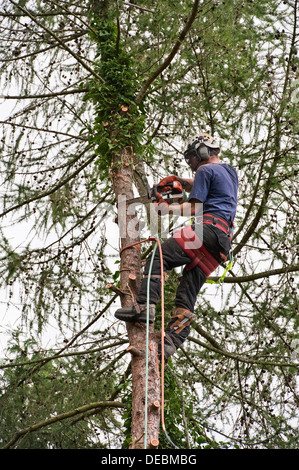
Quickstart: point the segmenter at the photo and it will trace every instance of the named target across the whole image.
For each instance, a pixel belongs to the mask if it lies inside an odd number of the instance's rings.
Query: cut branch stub
[[[145,353],[143,352],[145,351],[140,350],[135,347],[131,345],[126,349],[126,351],[131,353],[133,355],[139,357],[143,357]]]

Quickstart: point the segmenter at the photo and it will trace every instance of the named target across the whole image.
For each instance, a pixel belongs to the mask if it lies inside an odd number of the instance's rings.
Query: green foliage
[[[90,25],[92,29],[91,37],[97,45],[96,61],[93,67],[102,80],[94,79],[88,81],[88,91],[85,95],[84,100],[92,100],[94,107],[94,123],[90,131],[89,141],[94,145],[99,158],[97,164],[100,172],[107,177],[113,154],[120,154],[121,149],[128,147],[132,148],[136,154],[142,153],[142,143],[145,116],[141,106],[136,106],[135,99],[139,85],[134,67],[132,55],[122,47],[116,26],[113,22],[113,18],[107,17],[101,13],[96,13],[94,9],[90,16]]]
[[[221,444],[208,436],[203,426],[200,424],[201,420],[197,415],[193,405],[193,398],[191,390],[186,390],[183,386],[182,380],[185,380],[186,372],[181,376],[173,371],[171,367],[168,367],[165,372],[165,408],[165,425],[166,433],[161,429],[161,435],[160,445],[162,449],[172,449],[174,444],[178,449],[185,449],[189,448],[196,449],[217,449],[221,448]],[[222,447],[225,448],[225,442]]]
[[[123,423],[124,429],[124,436],[125,438],[122,444],[122,448],[125,449],[130,449],[131,437],[132,415],[132,392],[127,390],[125,388],[123,397],[123,401],[127,404],[127,408],[125,412],[122,416]]]
[[[2,381],[4,385],[0,397],[1,421],[0,438],[1,446],[20,429],[30,426],[33,417],[36,424],[45,421],[52,416],[59,415],[88,403],[105,401],[106,397],[113,391],[116,383],[116,377],[111,370],[101,375],[101,380],[95,380],[100,372],[102,355],[98,353],[93,353],[67,358],[62,357],[43,364],[44,356],[38,349],[38,345],[34,339],[27,339],[23,343],[21,332],[17,330],[13,336],[13,341],[9,349],[10,355],[14,357],[15,367],[6,369],[3,375]],[[17,444],[17,448],[46,449],[75,449],[87,447],[92,448],[106,448],[105,434],[110,426],[116,425],[117,421],[108,408],[96,413],[91,424],[87,415],[78,416],[43,427],[26,436]],[[55,356],[55,351],[48,350],[48,354]],[[35,368],[34,375],[31,371]]]

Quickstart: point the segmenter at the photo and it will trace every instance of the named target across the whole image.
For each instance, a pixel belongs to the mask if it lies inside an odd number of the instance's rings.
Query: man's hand
[[[174,181],[179,181],[184,189],[188,192],[191,192],[193,186],[194,180],[192,179],[188,179],[179,177],[175,175],[171,175],[162,179],[158,184],[158,185],[164,187],[168,187],[166,186]]]
[[[160,198],[159,203],[155,203],[155,209],[159,216],[169,215],[170,214],[178,216],[193,217],[199,215],[202,209],[202,205],[200,201],[193,200],[191,203],[187,201],[183,203],[179,204],[178,203],[172,204],[168,204],[159,194]]]
[[[172,182],[177,180],[177,176],[173,175],[169,175],[171,176],[168,176],[162,179],[158,184],[159,186],[164,187],[171,183],[172,183]]]

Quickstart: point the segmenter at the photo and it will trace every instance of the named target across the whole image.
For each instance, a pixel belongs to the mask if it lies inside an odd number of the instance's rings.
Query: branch
[[[48,17],[62,15],[68,14],[69,15],[73,15],[73,13],[71,12],[66,13],[66,11],[54,11],[42,13],[40,12],[36,12],[32,11],[36,17]],[[13,19],[16,18],[20,17],[27,16],[27,13],[4,12],[3,12],[4,11],[0,12],[0,17],[12,17]],[[82,12],[83,13],[78,12],[77,14],[84,16],[86,14]]]
[[[199,4],[199,0],[195,0],[193,6],[192,11],[188,19],[184,28],[180,34],[178,39],[169,55],[161,65],[146,82],[141,89],[136,99],[136,105],[140,104],[146,93],[149,88],[156,78],[168,67],[180,48],[181,45],[192,25],[195,19]]]
[[[23,129],[28,129],[33,130],[39,132],[44,132],[51,133],[57,135],[61,135],[65,136],[69,138],[73,138],[86,142],[87,138],[83,136],[75,135],[59,131],[47,129],[45,128],[40,128],[32,126],[25,125],[21,123],[22,124],[11,122],[7,121],[0,121],[0,124],[7,125],[9,125],[13,127],[20,127]],[[21,113],[27,112],[29,108],[25,108],[27,109],[21,111]],[[20,111],[18,114],[20,115]],[[33,106],[36,107],[37,105]]]
[[[259,364],[265,366],[265,365],[269,366],[290,367],[298,367],[299,363],[285,362],[277,362],[265,361],[258,359],[248,357],[234,354],[221,349],[216,348],[195,338],[189,335],[188,339],[197,344],[209,350],[227,357],[237,361],[253,364]]]
[[[136,8],[142,11],[150,12],[151,13],[155,13],[155,11],[153,10],[151,10],[147,8],[139,6],[133,3],[128,2],[124,2],[124,5],[127,5],[133,8]]]
[[[15,436],[6,444],[1,449],[8,449],[12,447],[21,437],[27,434],[52,424],[59,421],[72,417],[85,412],[92,409],[103,408],[107,407],[108,408],[125,408],[127,404],[120,402],[106,401],[102,402],[96,402],[88,404],[67,412],[60,414],[48,419],[35,424],[24,429],[15,434]]]
[[[23,54],[25,55],[20,55],[13,57],[7,58],[0,60],[4,63],[15,62],[21,60],[23,60],[30,57],[35,56],[39,54],[43,54],[43,53],[55,48],[58,45],[55,43],[49,46],[42,49],[36,50],[32,52],[28,53]],[[64,43],[72,41],[75,37],[75,39],[85,34],[85,32],[83,32],[67,39],[68,40],[64,39]]]
[[[282,131],[281,128],[281,123],[286,104],[286,93],[289,82],[291,60],[295,50],[296,32],[297,23],[296,10],[294,10],[294,23],[291,46],[289,51],[289,55],[287,60],[287,64],[282,93],[279,107],[275,117],[275,126],[274,143],[277,144],[272,166],[269,171],[269,175],[264,187],[264,191],[260,206],[247,231],[242,238],[241,243],[246,243],[251,236],[253,234],[263,215],[267,206],[267,202],[272,190],[272,179],[274,176],[279,162],[283,155],[280,151],[280,140]],[[241,245],[234,250],[234,255],[241,250]],[[296,1],[296,7],[297,5],[297,0]]]
[[[65,95],[77,93],[85,93],[90,89],[86,88],[81,88],[83,89],[75,89],[67,91],[67,90],[63,91],[44,94],[30,95],[23,95],[19,96],[15,95],[0,95],[0,98],[5,99],[14,99],[18,100],[27,99],[51,98],[63,95],[64,96]]]
[[[98,321],[98,320],[105,312],[115,300],[117,296],[113,296],[110,300],[106,305],[99,313],[95,318],[94,318],[81,330],[70,340],[66,343],[68,344],[58,351],[57,355],[60,355],[68,348],[86,331],[95,323]],[[30,377],[36,372],[40,370],[46,363],[52,360],[52,358],[45,358],[45,360],[30,371],[30,374],[25,377],[24,377],[18,382],[17,386],[20,386],[24,381]]]
[[[32,19],[34,22],[44,30],[58,42],[62,47],[64,49],[70,53],[83,67],[97,79],[101,82],[103,83],[105,81],[91,68],[76,54],[72,51],[72,49],[67,46],[64,41],[59,38],[56,34],[44,25],[33,15],[25,8],[22,7],[12,0],[9,1],[15,6],[15,7],[19,9]]]
[[[214,387],[222,391],[226,396],[228,392],[227,388],[225,388],[219,385],[219,380],[213,380],[208,376],[201,370],[199,368],[197,364],[193,361],[188,353],[182,347],[181,349],[182,351],[191,365],[199,374],[202,377],[210,384]],[[265,410],[263,405],[259,405],[259,404],[246,397],[242,397],[237,393],[232,390],[229,393],[230,397],[235,399],[239,401],[246,401],[249,407],[255,408],[257,412],[261,415],[263,414]],[[205,428],[210,429],[205,426],[202,422],[201,426],[205,427]],[[231,439],[237,440],[231,437],[229,438]],[[218,432],[220,432],[216,430],[213,431]]]
[[[122,385],[124,385],[130,374],[131,370],[131,362],[130,362],[126,370],[121,377],[119,382],[115,389],[108,399],[107,401],[114,401],[117,395],[119,394],[122,389]],[[100,414],[103,410],[104,409],[97,410],[96,408],[96,411],[92,410],[85,412],[85,413],[78,416],[73,420],[72,420],[70,424],[72,425],[76,424],[79,420],[85,419],[96,414]]]
[[[259,171],[256,180],[256,182],[254,190],[246,212],[243,218],[243,221],[234,235],[234,239],[238,237],[239,233],[241,233],[247,221],[248,220],[254,205],[256,203],[256,199],[258,192],[260,188],[260,184],[264,169],[265,164],[266,162],[267,152],[270,139],[271,130],[272,124],[272,116],[270,116],[269,124],[268,129],[268,134],[263,153],[263,156]]]
[[[80,225],[92,215],[98,207],[100,205],[105,201],[107,197],[111,194],[112,190],[109,189],[108,191],[90,211],[84,216],[79,219],[77,223],[76,223],[60,237],[56,240],[52,242],[47,246],[45,248],[41,248],[33,249],[30,252],[31,254],[36,253],[40,254],[40,253],[50,249],[55,244],[59,243],[70,233],[77,227]],[[78,244],[77,242],[67,247],[67,249],[69,249]],[[102,217],[99,223],[98,222],[94,228],[95,228],[102,222],[103,218],[104,217]],[[33,262],[30,264],[41,264],[40,260],[37,262]],[[50,261],[56,258],[56,256],[53,257],[46,261]],[[92,233],[91,229],[88,233],[88,234]],[[83,240],[86,238],[84,235]],[[106,215],[106,211],[105,214],[103,215]],[[64,249],[63,252],[65,251]]]
[[[96,352],[100,352],[111,347],[116,347],[114,346],[122,345],[128,342],[128,340],[121,340],[111,344],[92,349],[89,349],[85,351],[77,351],[61,354],[58,353],[52,356],[44,358],[32,360],[25,362],[17,362],[8,364],[0,365],[0,369],[4,369],[23,366],[28,366],[36,364],[40,364],[44,365],[44,363],[60,358],[64,357],[79,356],[87,354],[92,354]]]
[[[39,199],[41,199],[51,194],[52,194],[59,189],[73,178],[76,176],[87,166],[98,156],[96,155],[92,155],[84,164],[70,175],[55,186],[51,189],[40,194],[36,196],[34,196],[22,202],[11,207],[6,210],[1,214],[0,215],[1,218],[10,212],[23,206]]]
[[[214,387],[215,387],[220,390],[226,394],[227,394],[227,389],[219,385],[219,381],[215,380],[217,381],[212,380],[209,376],[204,373],[193,360],[187,352],[182,346],[180,349],[186,357],[189,362],[192,366],[198,373],[205,380]],[[235,392],[231,394],[231,397],[233,397],[238,400],[241,398],[239,397]],[[252,407],[252,402],[248,401],[248,402]]]
[[[193,325],[193,329],[194,329],[202,336],[210,342],[210,344],[219,350],[222,351],[223,349],[216,340],[199,325],[198,324],[194,324],[196,325]]]
[[[270,276],[282,274],[289,272],[295,272],[299,271],[299,265],[294,265],[296,266],[289,266],[285,268],[279,268],[274,270],[268,271],[252,274],[246,276],[232,277],[228,277],[223,280],[223,283],[236,283],[249,282],[257,279],[270,277]],[[214,277],[213,276],[208,278],[208,280],[219,281],[220,277]]]

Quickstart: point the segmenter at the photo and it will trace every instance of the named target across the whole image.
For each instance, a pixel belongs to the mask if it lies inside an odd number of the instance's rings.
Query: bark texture
[[[160,382],[158,356],[158,337],[155,333],[153,325],[149,325],[148,358],[148,381],[146,381],[146,325],[126,323],[130,345],[127,351],[131,354],[132,366],[132,409],[131,448],[145,448],[145,429],[147,429],[146,436],[146,448],[155,447],[158,443],[160,420]],[[132,211],[132,207],[124,204],[118,204],[118,222],[120,230],[120,280],[121,300],[122,308],[133,304],[140,286],[141,276],[141,245],[130,246],[140,242],[136,213]],[[111,177],[117,201],[128,200],[134,198],[133,189],[134,158],[132,148],[124,148],[120,154],[115,156],[111,168]],[[147,390],[147,426],[145,426],[145,416],[146,388]]]

